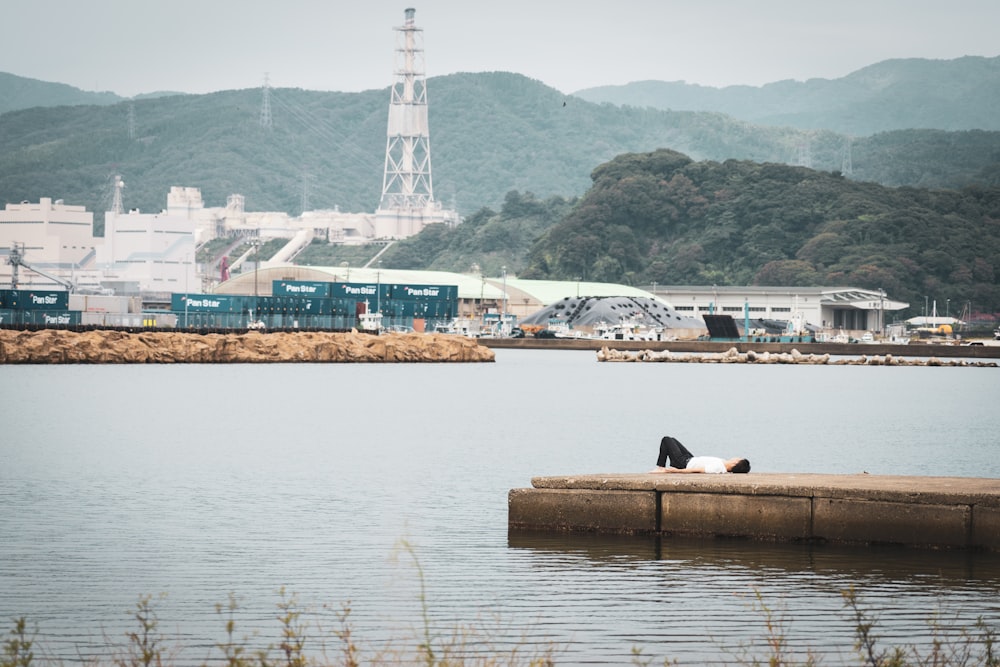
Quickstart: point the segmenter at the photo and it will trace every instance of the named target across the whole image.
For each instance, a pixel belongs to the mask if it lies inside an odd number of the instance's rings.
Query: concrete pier
[[[739,537],[759,540],[851,544],[887,544],[927,548],[978,549],[1000,552],[1000,479],[974,478],[752,473],[748,474],[615,474],[532,478],[532,488],[513,489],[509,493],[508,523],[511,530],[535,530],[707,537]]]

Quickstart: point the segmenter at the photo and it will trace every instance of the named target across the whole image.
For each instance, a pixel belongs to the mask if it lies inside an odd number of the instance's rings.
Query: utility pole
[[[254,290],[253,311],[252,324],[254,329],[258,328],[260,320],[260,312],[258,294],[258,280],[259,258],[259,249],[261,242],[260,237],[255,237],[250,241],[254,251]]]
[[[258,296],[258,279],[259,257],[259,248],[261,243],[259,238],[253,238],[250,242],[254,252],[254,286],[255,308],[256,306],[256,300]]]
[[[507,295],[506,278],[507,274],[505,266],[502,266],[503,287],[502,302],[502,307],[500,328],[501,336],[506,332],[506,317]]]

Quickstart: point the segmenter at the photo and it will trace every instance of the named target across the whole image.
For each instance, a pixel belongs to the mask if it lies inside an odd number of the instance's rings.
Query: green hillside
[[[389,89],[344,94],[279,88],[271,94],[273,128],[260,127],[261,89],[250,89],[199,95],[177,95],[102,106],[67,106],[13,111],[0,116],[0,202],[58,198],[93,209],[100,229],[110,199],[113,176],[120,172],[125,182],[125,207],[151,211],[163,209],[170,186],[199,186],[207,206],[223,206],[231,193],[245,195],[247,210],[298,213],[304,208],[373,211],[381,193]],[[513,73],[455,74],[429,80],[428,90],[435,197],[467,215],[485,206],[498,209],[508,191],[530,192],[541,198],[580,196],[588,189],[590,171],[620,154],[669,148],[699,159],[742,159],[781,163],[803,160],[822,171],[840,170],[845,163],[846,138],[836,133],[753,126],[716,113],[672,112],[599,105],[566,96],[534,80]],[[992,183],[1000,179],[1000,132],[906,131],[855,139],[850,146],[853,179],[932,187],[960,187],[971,182]]]

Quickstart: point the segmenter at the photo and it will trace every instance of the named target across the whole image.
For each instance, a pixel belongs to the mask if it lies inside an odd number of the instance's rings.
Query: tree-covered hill
[[[122,98],[110,92],[96,92],[84,91],[65,84],[41,81],[19,76],[0,71],[0,113],[16,110],[38,107],[97,104],[104,105],[120,102]]]
[[[374,211],[381,193],[389,89],[347,93],[279,89],[270,91],[271,128],[261,127],[262,90],[252,89],[143,99],[103,106],[65,106],[11,111],[0,116],[0,203],[52,197],[88,207],[101,227],[115,173],[123,175],[125,206],[149,211],[163,209],[171,185],[201,187],[206,206],[223,206],[230,194],[243,194],[248,210],[298,213],[304,209],[339,208],[346,211]],[[428,93],[435,198],[467,215],[483,207],[498,208],[509,191],[531,192],[542,199],[580,196],[589,188],[591,170],[621,154],[671,148],[699,160],[737,159],[779,163],[803,162],[823,171],[841,170],[849,162],[851,179],[944,188],[1000,182],[1000,132],[897,131],[853,140],[831,132],[754,126],[717,113],[673,112],[595,104],[564,95],[537,81],[510,73],[454,74],[429,80]]]
[[[995,112],[1000,106],[1000,56],[991,58],[968,56],[951,60],[901,59],[882,61],[835,80],[781,81],[755,87],[742,85],[715,88],[675,81],[642,81],[616,86],[604,86],[578,91],[575,95],[592,102],[677,110],[721,112],[742,120],[758,124],[829,130],[848,135],[865,136],[880,132],[918,128],[948,130],[1000,130],[1000,116]]]
[[[633,284],[808,285],[846,285],[885,290],[895,298],[922,304],[926,295],[964,305],[968,300],[987,312],[1000,312],[1000,187],[971,187],[961,190],[898,188],[850,181],[841,175],[785,165],[732,160],[722,162],[696,161],[675,151],[661,150],[647,153],[622,155],[594,170],[592,187],[570,214],[549,229],[530,250],[528,266],[518,274],[524,278],[582,279]]]

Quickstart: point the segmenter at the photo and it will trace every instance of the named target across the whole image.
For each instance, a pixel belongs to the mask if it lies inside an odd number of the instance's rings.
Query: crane
[[[74,291],[74,284],[68,280],[48,273],[31,265],[24,261],[24,243],[19,244],[15,242],[11,247],[9,256],[7,261],[12,266],[11,279],[11,289],[17,289],[18,285],[18,275],[19,267],[23,267],[55,282],[63,286],[71,293]]]

